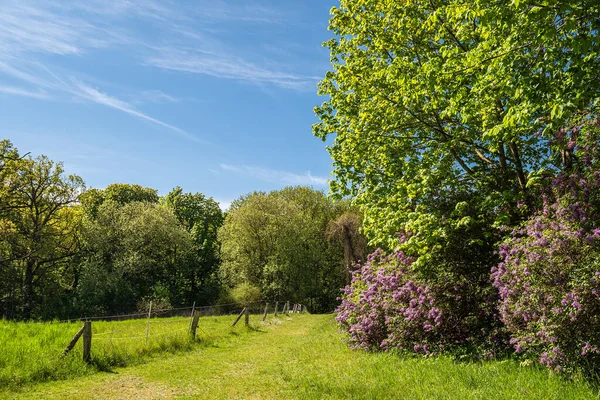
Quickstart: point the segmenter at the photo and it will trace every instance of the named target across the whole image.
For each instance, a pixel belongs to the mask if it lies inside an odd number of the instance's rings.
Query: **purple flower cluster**
[[[517,352],[524,352],[537,358],[540,363],[559,371],[577,366],[600,356],[600,175],[595,168],[596,147],[586,147],[585,142],[578,148],[578,143],[568,146],[569,150],[578,149],[580,165],[576,168],[560,174],[550,182],[542,198],[542,207],[518,229],[512,229],[509,238],[501,244],[499,254],[502,260],[492,271],[493,284],[498,290],[500,298],[499,309],[502,321],[511,336],[511,343]],[[569,141],[578,140],[579,126],[571,130]]]
[[[446,276],[439,276],[435,279],[426,279],[414,266],[415,259],[402,252],[387,255],[379,249],[370,255],[365,265],[357,265],[351,284],[344,289],[341,304],[337,310],[337,320],[345,334],[350,347],[372,350],[398,349],[426,355],[440,352],[447,346],[466,346],[475,342],[474,336],[495,342],[500,341],[487,322],[483,324],[485,330],[469,324],[473,317],[484,308],[477,299],[469,301],[469,293],[473,294],[473,287],[466,282],[456,282]],[[486,358],[495,353],[489,347],[485,353]],[[496,297],[487,302],[491,305],[495,304]]]
[[[400,252],[388,256],[379,249],[370,255],[366,263],[358,268],[353,277],[352,283],[343,290],[342,304],[338,308],[337,320],[347,333],[347,337],[351,347],[367,349],[386,349],[393,348],[408,349],[425,355],[432,351],[430,339],[442,324],[443,313],[436,305],[436,299],[427,283],[416,279],[411,269],[414,259]]]

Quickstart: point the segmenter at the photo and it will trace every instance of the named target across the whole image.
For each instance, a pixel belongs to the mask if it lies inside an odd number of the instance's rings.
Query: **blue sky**
[[[67,172],[82,176],[88,187],[102,188],[111,183],[136,183],[157,189],[163,195],[177,185],[190,192],[201,192],[216,199],[225,206],[240,195],[255,190],[269,190],[302,183],[326,190],[332,163],[322,142],[311,135],[311,126],[316,120],[312,108],[323,100],[316,95],[316,84],[330,67],[328,51],[320,45],[333,35],[326,29],[330,11],[336,0],[222,0],[88,0],[80,2],[53,0],[2,0],[0,17],[0,138],[9,138],[22,153],[45,154],[54,160],[64,162]]]

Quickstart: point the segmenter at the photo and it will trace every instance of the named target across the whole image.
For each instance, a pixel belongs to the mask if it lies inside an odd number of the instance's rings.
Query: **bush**
[[[351,347],[367,349],[397,349],[426,354],[449,350],[461,349],[480,350],[478,354],[493,357],[498,348],[502,348],[505,342],[493,313],[494,297],[487,299],[489,290],[476,284],[469,284],[468,277],[450,269],[449,273],[434,276],[422,266],[416,268],[415,259],[401,252],[388,255],[378,249],[355,273],[351,284],[345,288],[337,319]],[[487,286],[492,287],[487,280]]]
[[[517,352],[534,356],[542,364],[559,371],[564,370],[571,371],[582,366],[586,372],[597,372],[600,359],[600,176],[597,157],[595,124],[587,124],[582,132],[576,127],[567,134],[563,129],[557,136],[557,140],[568,140],[567,148],[572,152],[573,164],[571,169],[560,174],[546,185],[547,189],[542,197],[542,207],[518,229],[512,229],[510,238],[501,245],[500,254],[502,261],[493,272],[494,284],[499,292],[501,318],[511,336],[511,341]]]

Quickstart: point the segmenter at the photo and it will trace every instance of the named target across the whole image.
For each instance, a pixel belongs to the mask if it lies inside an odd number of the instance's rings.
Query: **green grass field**
[[[516,361],[491,361],[479,363],[458,363],[448,358],[420,358],[348,350],[341,341],[332,315],[312,315],[302,314],[258,323],[251,330],[241,325],[230,329],[231,317],[201,318],[199,334],[202,340],[197,344],[191,344],[182,336],[180,346],[154,338],[146,349],[144,340],[121,344],[118,351],[106,343],[103,352],[93,351],[94,357],[104,361],[103,372],[96,367],[86,367],[79,363],[80,353],[68,359],[56,359],[56,351],[60,352],[78,325],[65,326],[56,324],[44,325],[44,335],[35,340],[33,334],[24,339],[21,335],[27,331],[36,332],[32,324],[1,324],[2,356],[2,377],[20,374],[19,383],[0,391],[0,398],[17,399],[320,399],[587,399],[600,398],[595,390],[585,383],[569,381],[532,366],[522,366]],[[110,330],[131,329],[142,321],[98,323],[97,340]],[[55,367],[45,374],[31,374],[35,370],[46,370],[27,358],[45,358]],[[189,320],[163,323],[165,331],[185,328]],[[31,381],[60,378],[65,380],[36,383]],[[9,353],[4,352],[8,343]],[[7,367],[13,372],[5,373]],[[125,364],[129,366],[110,367]]]

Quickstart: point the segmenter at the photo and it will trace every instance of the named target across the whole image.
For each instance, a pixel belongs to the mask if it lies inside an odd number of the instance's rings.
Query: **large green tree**
[[[579,111],[595,112],[600,93],[600,81],[596,78],[600,67],[600,3],[594,0],[514,1],[510,2],[453,0],[443,1],[341,0],[339,6],[332,9],[330,28],[336,36],[325,44],[330,50],[333,69],[320,84],[319,92],[328,99],[315,110],[321,122],[314,125],[314,134],[324,140],[334,138],[329,150],[334,161],[333,191],[340,195],[351,195],[365,214],[365,230],[374,242],[392,247],[397,244],[397,232],[406,231],[412,235],[409,241],[426,253],[445,232],[441,227],[444,220],[455,229],[467,227],[476,219],[498,225],[518,222],[517,204],[529,205],[533,202],[532,187],[539,175],[571,166],[568,140],[548,151],[547,141]]]
[[[112,201],[122,205],[134,202],[138,202],[159,203],[159,197],[156,189],[148,188],[135,184],[110,184],[104,189],[91,189],[87,191],[82,195],[80,200],[86,215],[92,218],[96,217],[99,207],[106,201]]]
[[[345,271],[343,245],[338,241],[328,241],[326,234],[329,224],[345,211],[343,207],[327,198],[322,192],[304,187],[291,187],[268,193],[256,193],[242,197],[228,213],[223,226],[219,231],[222,257],[221,273],[226,283],[232,286],[247,284],[260,288],[266,298],[297,301],[312,306],[313,311],[328,311],[335,306],[339,291],[345,282]]]
[[[197,301],[203,304],[213,301],[218,294],[219,284],[216,273],[220,263],[219,250],[219,245],[217,234],[219,227],[223,224],[224,216],[217,202],[199,193],[184,193],[180,187],[176,187],[162,199],[163,203],[172,210],[179,221],[191,235],[194,241],[194,252],[188,263],[185,290],[185,296],[188,301]]]
[[[138,201],[122,205],[112,200],[103,203],[97,210],[97,217],[93,220],[87,220],[84,230],[84,240],[86,255],[83,261],[82,275],[77,290],[77,309],[90,315],[108,312],[128,312],[136,309],[141,301],[148,300],[159,301],[167,305],[176,302],[182,281],[186,279],[186,266],[193,248],[193,238],[178,221],[172,210],[162,205]]]
[[[62,163],[55,163],[44,156],[35,158],[27,157],[18,157],[14,150],[10,156],[13,164],[6,163],[1,173],[11,173],[10,178],[3,181],[2,206],[3,219],[2,248],[3,258],[0,262],[4,273],[11,283],[10,288],[4,288],[12,299],[18,298],[20,305],[20,315],[27,319],[32,316],[41,296],[40,289],[50,284],[54,285],[49,290],[58,290],[71,274],[72,266],[72,257],[79,252],[78,234],[81,218],[76,203],[85,186],[80,177],[73,175],[65,175]]]

